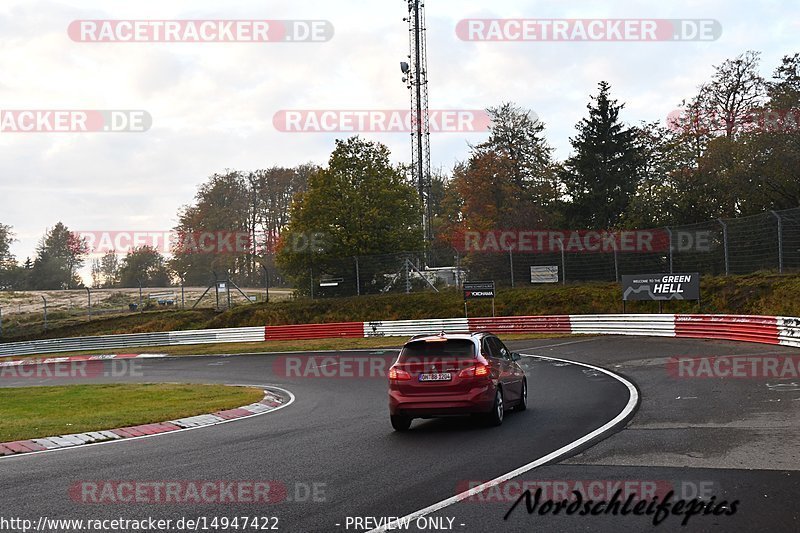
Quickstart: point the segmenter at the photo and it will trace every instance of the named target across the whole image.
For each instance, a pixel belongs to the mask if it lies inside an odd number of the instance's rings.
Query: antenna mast
[[[410,44],[409,63],[403,62],[400,67],[405,75],[404,79],[411,94],[412,128],[412,177],[417,186],[423,208],[423,226],[426,255],[426,260],[430,260],[431,247],[433,243],[431,193],[432,185],[430,163],[430,134],[426,37],[425,7],[421,0],[407,0],[409,13],[405,20],[409,23],[409,40]]]

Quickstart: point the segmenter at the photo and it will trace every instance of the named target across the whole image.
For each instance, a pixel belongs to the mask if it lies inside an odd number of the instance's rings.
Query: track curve
[[[629,402],[630,392],[620,381],[575,365],[527,359],[532,410],[509,416],[501,428],[482,428],[465,419],[419,421],[408,434],[394,434],[388,421],[384,378],[304,377],[287,373],[275,355],[168,359],[143,361],[142,376],[99,380],[112,381],[266,384],[290,390],[297,399],[291,407],[264,417],[117,446],[98,446],[59,454],[25,457],[0,465],[0,494],[5,508],[32,519],[42,516],[109,518],[150,516],[175,520],[185,517],[277,516],[281,531],[364,531],[371,528],[345,528],[347,517],[387,517],[408,515],[456,493],[467,481],[492,479],[577,440],[612,420]],[[89,504],[71,499],[69,489],[82,480],[255,480],[277,480],[287,488],[286,498],[273,504]],[[508,344],[518,351],[589,362],[612,369],[617,366],[640,385],[648,417],[653,408],[648,399],[673,387],[663,376],[649,376],[630,361],[652,361],[679,353],[709,351],[754,351],[753,346],[699,341],[603,338],[574,341],[522,341]],[[502,521],[509,503],[480,505],[463,502],[441,513],[455,519],[453,530],[484,531],[490,528],[505,531],[528,531],[534,524],[520,517],[515,521]],[[578,464],[542,466],[552,476],[605,476],[622,471],[621,465],[589,465],[585,458],[598,449],[614,451],[630,428],[571,459]],[[578,530],[582,528],[618,530],[621,521],[551,521],[547,530]],[[341,352],[337,358],[392,358],[393,351]],[[579,474],[561,473],[563,469],[581,469]],[[303,496],[311,487],[318,498]],[[1,386],[35,385],[29,381]],[[694,417],[689,410],[679,416]],[[644,365],[646,373],[656,367]]]

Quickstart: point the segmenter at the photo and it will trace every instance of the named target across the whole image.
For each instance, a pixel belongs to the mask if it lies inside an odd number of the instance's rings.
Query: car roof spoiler
[[[445,338],[449,335],[468,335],[472,336],[483,335],[492,335],[492,333],[488,331],[472,332],[467,331],[461,332],[456,332],[454,331],[448,332],[443,331],[438,334],[429,333],[423,334],[419,334],[412,336],[410,340],[417,340],[425,338],[436,337],[441,337]]]

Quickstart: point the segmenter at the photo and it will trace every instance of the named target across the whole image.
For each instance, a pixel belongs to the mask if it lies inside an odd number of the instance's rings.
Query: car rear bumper
[[[474,388],[468,393],[462,393],[450,395],[406,395],[394,390],[389,390],[389,400],[390,414],[417,417],[429,417],[472,414],[473,413],[484,413],[490,411],[493,407],[495,395],[495,388],[492,384]]]

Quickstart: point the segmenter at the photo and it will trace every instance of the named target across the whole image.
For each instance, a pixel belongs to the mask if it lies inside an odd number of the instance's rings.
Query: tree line
[[[433,225],[437,248],[448,249],[452,235],[460,231],[517,228],[625,229],[687,224],[800,206],[800,54],[785,55],[767,79],[761,73],[760,53],[749,51],[716,65],[712,76],[666,120],[633,124],[624,120],[625,105],[614,98],[611,85],[602,80],[588,102],[585,117],[576,124],[569,157],[558,162],[546,137],[546,125],[525,109],[508,102],[487,110],[492,121],[486,141],[471,147],[464,161],[434,173],[432,187]],[[392,164],[387,146],[357,137],[338,141],[325,167],[312,164],[247,172],[232,170],[210,176],[199,188],[192,203],[178,209],[176,235],[223,230],[248,235],[249,247],[237,254],[200,254],[178,248],[168,260],[155,247],[139,247],[121,258],[113,251],[92,260],[92,285],[104,287],[169,284],[179,279],[190,285],[207,284],[212,273],[229,274],[240,283],[258,285],[269,275],[271,283],[297,284],[314,266],[322,274],[327,264],[341,258],[422,250],[421,205],[407,167]],[[9,250],[14,237],[12,227],[0,223],[0,287],[31,288],[79,288],[78,270],[83,267],[87,251],[60,222],[42,237],[34,258],[18,263]]]
[[[218,272],[220,276],[231,274],[243,284],[261,284],[264,268],[274,270],[274,253],[281,231],[287,224],[293,198],[306,187],[309,177],[318,168],[311,164],[304,164],[294,168],[275,167],[251,172],[231,171],[213,175],[199,187],[192,204],[181,207],[177,214],[178,224],[173,228],[174,244],[180,243],[180,236],[220,232],[247,236],[248,249],[241,253],[204,253],[174,245],[168,258],[161,247],[146,245],[135,247],[122,253],[116,250],[108,250],[100,257],[90,258],[88,243],[61,222],[47,230],[37,245],[35,258],[17,262],[10,250],[15,238],[12,226],[0,224],[0,289],[33,290],[83,289],[84,283],[78,273],[89,263],[91,275],[90,286],[97,288],[164,287],[181,281],[188,285],[205,285],[212,279],[211,272]]]
[[[759,74],[759,54],[751,51],[717,65],[713,76],[667,120],[628,126],[620,117],[626,106],[613,98],[610,85],[603,81],[587,106],[587,116],[576,125],[576,135],[570,139],[572,154],[563,162],[554,161],[544,135],[545,125],[511,103],[489,110],[493,123],[488,141],[471,149],[468,160],[455,168],[451,180],[444,182],[443,201],[439,213],[443,227],[466,226],[472,229],[526,227],[593,229],[644,228],[695,223],[723,217],[729,218],[800,206],[800,54],[785,56],[768,81]]]

